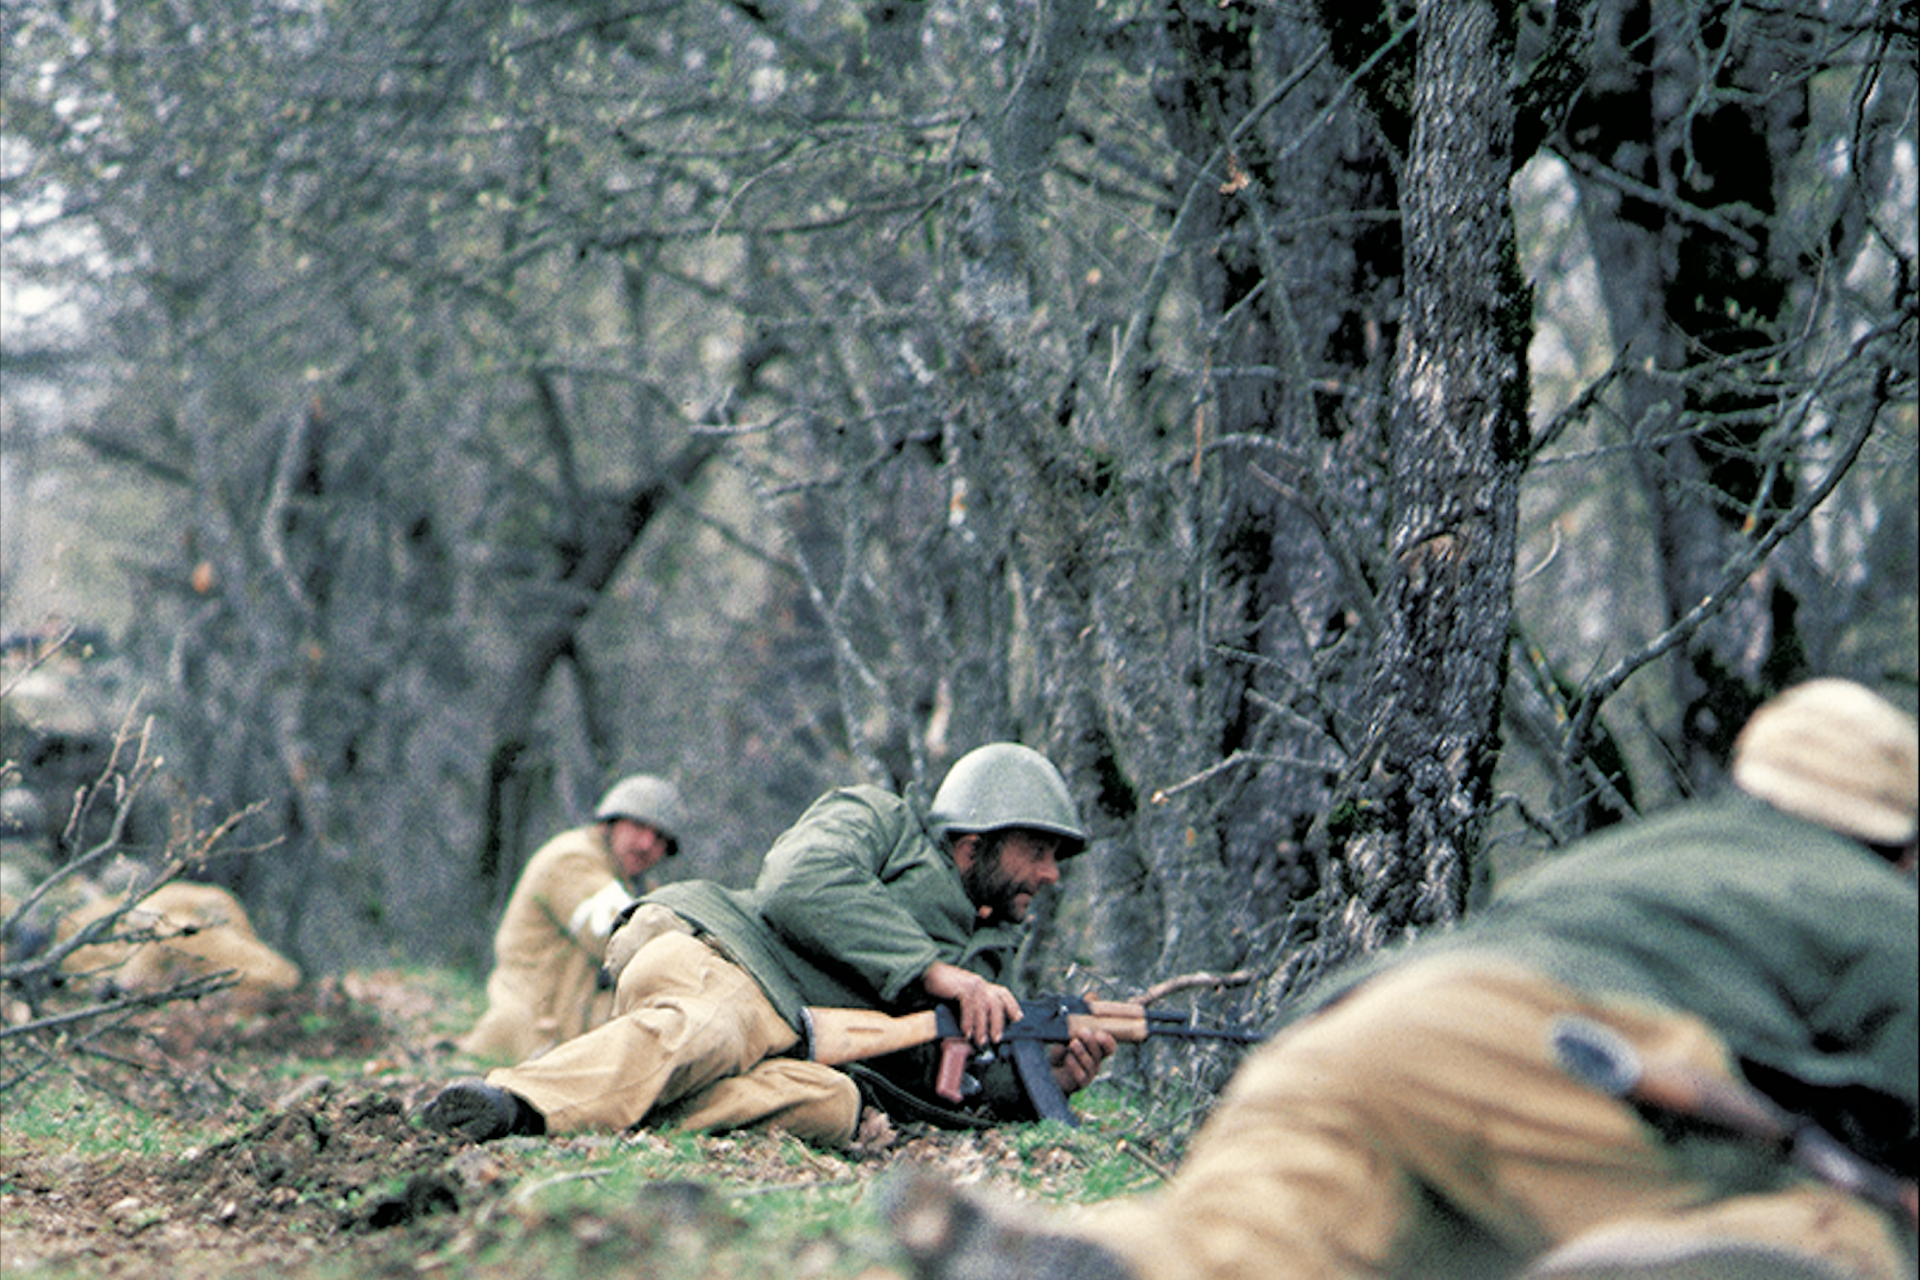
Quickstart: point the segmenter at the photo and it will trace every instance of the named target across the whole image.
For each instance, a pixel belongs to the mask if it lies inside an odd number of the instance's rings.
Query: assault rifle
[[[1060,996],[1021,1001],[1022,1016],[1006,1026],[999,1046],[1011,1056],[1022,1087],[1040,1118],[1079,1123],[1054,1077],[1046,1045],[1068,1042],[1076,1031],[1102,1029],[1122,1043],[1141,1043],[1152,1037],[1251,1044],[1263,1038],[1256,1032],[1237,1027],[1209,1027],[1175,1011],[1151,1009],[1141,1004]],[[938,1041],[941,1047],[934,1091],[949,1103],[961,1104],[966,1096],[966,1069],[976,1056],[975,1046],[964,1036],[952,1008],[944,1005],[900,1016],[862,1009],[807,1008],[804,1014],[809,1059],[828,1065],[843,1065]]]
[[[1703,1121],[1721,1130],[1782,1151],[1790,1161],[1823,1182],[1901,1214],[1910,1226],[1920,1223],[1920,1188],[1869,1163],[1812,1121],[1782,1108],[1765,1094],[1741,1082],[1708,1074],[1683,1063],[1658,1061],[1642,1057],[1626,1039],[1601,1023],[1566,1015],[1554,1021],[1549,1036],[1557,1061],[1569,1074],[1600,1091],[1646,1107]]]

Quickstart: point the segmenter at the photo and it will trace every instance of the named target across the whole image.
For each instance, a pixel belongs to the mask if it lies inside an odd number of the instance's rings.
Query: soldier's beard
[[[1004,871],[998,845],[977,857],[962,874],[963,886],[978,909],[981,919],[986,921],[1020,923],[1026,918],[1031,899],[1036,896],[1044,886],[1019,881]],[[1018,900],[1023,894],[1030,900],[1025,906]]]

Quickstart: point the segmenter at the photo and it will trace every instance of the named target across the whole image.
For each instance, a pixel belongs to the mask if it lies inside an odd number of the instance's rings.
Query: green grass
[[[706,1136],[650,1132],[507,1141],[458,1151],[436,1174],[458,1189],[459,1207],[380,1230],[344,1230],[331,1224],[362,1220],[384,1201],[405,1196],[412,1173],[398,1162],[357,1186],[298,1192],[309,1213],[290,1218],[272,1242],[275,1280],[343,1280],[383,1276],[471,1280],[554,1280],[637,1273],[666,1280],[845,1280],[885,1273],[897,1262],[869,1201],[870,1186],[890,1163],[816,1149],[779,1134]],[[91,1178],[139,1164],[160,1171],[238,1137],[273,1113],[258,1104],[317,1074],[329,1077],[335,1102],[381,1092],[417,1097],[472,1065],[434,1046],[469,1027],[484,1002],[479,978],[450,971],[412,970],[381,975],[383,999],[403,1006],[403,1025],[365,1054],[365,1036],[369,1006],[351,997],[280,1016],[305,1053],[237,1054],[219,1059],[221,1075],[248,1084],[253,1107],[228,1106],[217,1119],[182,1118],[128,1105],[114,1095],[56,1079],[0,1100],[0,1190],[18,1189],[12,1177],[27,1159]],[[1098,1084],[1074,1098],[1081,1126],[1050,1123],[920,1137],[914,1151],[960,1179],[1044,1205],[1085,1203],[1151,1190],[1175,1158],[1195,1102],[1164,1087],[1146,1101],[1137,1082]],[[136,1223],[106,1239],[126,1280],[159,1280],[174,1265],[157,1248],[151,1269],[125,1265],[147,1240],[157,1240],[193,1214],[181,1208],[169,1222]],[[90,1274],[83,1252],[64,1260],[18,1268],[17,1275],[50,1280]],[[261,1274],[258,1258],[247,1258],[223,1274]],[[258,1242],[255,1226],[234,1232],[236,1248]],[[0,1229],[25,1229],[25,1221],[0,1220]]]
[[[170,1116],[147,1115],[70,1079],[54,1079],[38,1089],[22,1089],[9,1094],[0,1108],[0,1186],[4,1186],[7,1161],[29,1150],[54,1146],[80,1161],[98,1158],[158,1158],[216,1138],[221,1131],[215,1123],[186,1123]]]

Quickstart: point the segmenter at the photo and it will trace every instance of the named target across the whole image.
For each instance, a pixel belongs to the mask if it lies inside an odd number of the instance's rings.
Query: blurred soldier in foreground
[[[128,993],[151,993],[216,973],[232,973],[236,985],[219,995],[240,1002],[257,1002],[299,986],[301,970],[259,939],[238,899],[224,888],[196,882],[170,881],[142,896],[112,927],[108,940],[76,948],[60,962],[66,974]],[[92,922],[123,908],[126,896],[104,893],[58,920],[58,941],[67,942]]]
[[[1920,1043],[1915,864],[1917,745],[1914,719],[1855,684],[1824,679],[1792,689],[1758,711],[1737,741],[1731,771],[1737,793],[1592,837],[1528,875],[1454,932],[1374,960],[1308,995],[1304,1015],[1246,1063],[1164,1192],[1038,1223],[965,1197],[929,1175],[905,1172],[882,1192],[883,1209],[922,1277],[1135,1277],[1139,1280],[1325,1280],[1458,1277],[1911,1280],[1916,1273],[1912,1213]],[[1787,1159],[1790,1144],[1748,1142],[1680,1106],[1645,1107],[1576,1079],[1556,1054],[1555,1038],[1583,1026],[1639,1061],[1705,1084],[1703,1095],[1741,1095],[1814,1122],[1842,1143],[1838,1163],[1873,1176],[1849,1191]]]
[[[488,1059],[522,1062],[605,1021],[612,1009],[612,992],[600,986],[602,959],[614,923],[633,901],[647,872],[675,853],[687,829],[684,803],[672,782],[641,773],[619,780],[596,805],[592,823],[565,831],[542,846],[529,861],[510,898],[494,939],[495,965],[487,983],[488,1009],[458,1045],[465,1052]]]
[[[801,1057],[805,1006],[902,1011],[942,1001],[956,1005],[962,1033],[977,1045],[995,1044],[1020,1010],[1016,996],[1000,983],[1013,961],[1032,899],[1060,878],[1060,861],[1079,852],[1087,840],[1064,781],[1047,758],[1023,746],[1000,742],[970,752],[953,766],[924,818],[908,800],[869,785],[839,789],[817,800],[769,851],[753,891],[735,892],[701,880],[670,885],[646,897],[608,949],[618,970],[615,1018],[530,1062],[446,1086],[421,1112],[426,1125],[478,1141],[518,1134],[625,1129],[647,1121],[700,1132],[769,1125],[823,1145],[850,1145],[862,1126],[860,1090],[846,1072]],[[1071,1093],[1091,1079],[1115,1043],[1103,1030],[1062,1044],[1051,1065],[1062,1090]]]

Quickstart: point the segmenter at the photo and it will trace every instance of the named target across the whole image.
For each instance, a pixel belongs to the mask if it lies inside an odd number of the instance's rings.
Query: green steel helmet
[[[961,757],[952,767],[935,796],[928,819],[937,838],[1010,828],[1037,829],[1061,837],[1060,858],[1070,857],[1082,851],[1089,839],[1061,773],[1046,757],[1026,746],[1003,742],[981,746]]]
[[[600,822],[623,818],[654,828],[676,845],[681,844],[688,825],[685,806],[677,789],[670,781],[653,775],[637,774],[621,779],[611,787],[595,808],[593,818]]]

